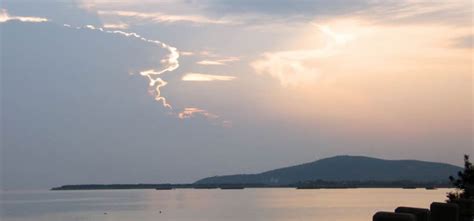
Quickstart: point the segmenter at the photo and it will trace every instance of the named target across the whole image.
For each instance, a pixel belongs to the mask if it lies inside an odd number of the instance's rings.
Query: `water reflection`
[[[386,210],[391,211],[400,205],[418,207],[428,207],[432,201],[444,201],[447,189],[430,190],[418,189],[413,190],[399,189],[322,189],[312,190],[276,189],[254,189],[234,190],[204,189],[197,190],[191,189],[169,190],[131,190],[89,191],[52,191],[11,193],[5,192],[1,193],[1,217],[3,221],[61,221],[65,220],[84,221],[116,221],[141,220],[145,221],[166,220],[186,221],[191,220],[215,221],[228,220],[268,220],[279,221],[300,220],[304,221],[309,220],[327,221],[331,220],[348,221],[363,221],[370,220],[372,215],[379,210]]]

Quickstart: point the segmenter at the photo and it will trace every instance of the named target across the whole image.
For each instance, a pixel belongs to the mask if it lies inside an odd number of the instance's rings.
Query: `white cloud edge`
[[[217,81],[231,81],[236,79],[236,77],[235,76],[223,75],[206,74],[202,73],[199,73],[189,72],[191,73],[186,73],[181,79],[181,80],[186,81],[204,82]]]
[[[22,16],[11,16],[6,9],[0,9],[0,23],[6,22],[8,21],[15,20],[23,22],[30,22],[34,23],[45,22],[49,21],[49,19],[40,17]]]

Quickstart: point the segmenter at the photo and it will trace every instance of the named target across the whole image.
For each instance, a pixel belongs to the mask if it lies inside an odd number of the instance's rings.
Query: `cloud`
[[[166,86],[168,83],[158,76],[166,72],[171,72],[179,67],[179,53],[177,49],[164,43],[157,40],[151,40],[143,37],[136,33],[120,31],[121,30],[105,30],[102,28],[98,28],[92,25],[88,25],[81,27],[74,27],[68,24],[63,24],[64,28],[86,29],[98,31],[110,34],[116,34],[121,35],[127,37],[132,37],[142,41],[156,45],[169,51],[169,53],[161,62],[165,67],[161,70],[156,70],[152,69],[139,72],[141,73],[139,74],[145,77],[149,80],[149,86],[154,88],[150,93],[155,94],[155,100],[161,102],[166,108],[171,108],[171,106],[167,101],[165,97],[161,96],[160,88]],[[45,22],[49,20],[45,18],[33,17],[10,16],[6,9],[0,9],[0,22],[4,22],[12,20],[18,20],[22,22]],[[107,28],[124,28],[123,24],[105,24],[104,27]]]
[[[155,100],[162,103],[164,107],[172,109],[172,105],[167,100],[161,93],[161,88],[166,86],[169,83],[160,77],[163,73],[175,71],[179,66],[179,62],[180,52],[175,48],[157,40],[152,40],[145,38],[138,34],[133,32],[126,32],[118,30],[106,30],[91,25],[87,25],[83,27],[76,27],[76,29],[81,29],[83,28],[102,32],[112,34],[116,34],[141,40],[156,45],[169,51],[169,54],[160,62],[163,64],[164,68],[160,70],[152,69],[142,71],[138,74],[145,77],[149,80],[149,93],[154,96]],[[213,123],[220,122],[219,124],[224,127],[231,127],[232,125],[231,121],[226,120],[221,122],[218,120],[219,116],[206,110],[194,107],[185,107],[182,111],[171,113],[181,119],[189,119],[198,116],[202,116]],[[183,80],[188,81],[213,81],[217,80],[224,81],[232,80],[236,77],[230,76],[201,74],[197,73],[189,73],[183,77]],[[73,28],[72,26],[65,24],[64,27]]]
[[[158,12],[151,12],[125,11],[112,11],[100,10],[96,12],[101,16],[115,16],[135,19],[144,20],[160,23],[188,22],[202,24],[227,24],[231,21],[217,19],[213,19],[209,18],[199,15],[182,15],[170,14]]]
[[[203,116],[207,118],[214,119],[219,118],[219,116],[215,114],[209,112],[205,110],[195,107],[186,107],[179,114],[178,112],[178,117],[181,119],[185,119],[195,117],[193,116],[199,115]]]
[[[231,128],[233,125],[232,121],[228,120],[222,120],[219,115],[215,114],[203,109],[195,107],[187,107],[177,114],[178,118],[183,120],[198,117],[203,117],[207,120],[211,122],[212,122],[212,124],[226,128]]]
[[[385,1],[363,0],[334,0],[330,1],[326,0],[243,0],[239,1],[223,0],[177,1],[153,1],[149,0],[123,1],[118,2],[106,0],[95,1],[91,0],[82,0],[82,4],[87,8],[97,10],[104,16],[115,16],[126,17],[157,22],[190,22],[200,24],[231,24],[251,26],[260,26],[264,27],[268,24],[284,23],[282,24],[307,22],[337,17],[351,17],[356,16],[360,18],[370,20],[376,23],[444,23],[454,25],[471,25],[472,9],[472,1],[466,0],[431,1],[425,0],[389,0]],[[142,9],[144,4],[151,8],[159,8],[161,12],[146,12]]]
[[[168,108],[172,108],[172,106],[168,103],[166,98],[165,97],[161,95],[161,88],[167,85],[168,83],[161,78],[156,76],[161,74],[159,72],[153,69],[149,70],[142,71],[141,70],[140,75],[147,77],[149,80],[149,84],[150,88],[149,91],[150,95],[154,96],[156,101],[161,102],[162,102],[163,106]]]
[[[190,56],[194,55],[194,52],[186,51],[180,51],[180,55],[185,56]]]
[[[211,51],[207,50],[202,50],[204,51],[199,51],[201,52],[197,53],[203,56],[216,57],[218,56],[218,55]]]
[[[140,75],[148,79],[149,83],[149,93],[155,97],[153,98],[167,108],[172,109],[171,105],[161,93],[161,88],[167,86],[168,82],[161,78],[161,75],[167,72],[171,72],[179,68],[179,60],[180,54],[187,55],[192,55],[192,52],[186,52],[180,53],[178,49],[160,41],[145,38],[139,34],[132,32],[127,32],[120,30],[106,30],[109,29],[121,29],[129,27],[123,23],[116,24],[110,23],[106,23],[101,27],[97,27],[93,25],[75,26],[68,24],[62,24],[64,28],[80,30],[87,30],[96,31],[108,34],[119,35],[126,37],[132,38],[149,43],[169,51],[168,55],[159,62],[163,65],[162,69],[149,69],[138,72]],[[195,116],[203,116],[207,119],[216,124],[215,119],[219,118],[219,116],[202,109],[190,107],[192,108],[185,107],[181,112],[172,112],[173,115],[181,119],[191,118]],[[229,81],[235,79],[233,76],[213,75],[194,73],[190,73],[183,77],[183,81]],[[2,9],[0,15],[0,22],[5,22],[11,20],[18,20],[24,22],[43,22],[48,21],[48,19],[35,17],[30,17],[10,16],[5,9]],[[221,125],[228,128],[231,123],[230,121],[223,121]],[[236,58],[225,58],[220,62],[228,62],[238,59]]]
[[[225,65],[226,63],[238,61],[241,60],[237,57],[230,57],[226,58],[212,60],[208,60],[210,59],[203,60],[196,62],[197,64],[202,65]]]
[[[279,80],[282,86],[286,87],[289,86],[296,86],[302,83],[310,83],[315,81],[320,76],[320,71],[315,67],[306,65],[304,64],[316,59],[322,57],[322,52],[318,50],[302,50],[300,51],[289,51],[271,52],[263,54],[263,58],[251,63],[251,67],[255,70],[257,74],[267,74]]]
[[[122,35],[122,36],[135,38],[139,40],[154,44],[169,51],[169,53],[161,62],[164,67],[162,70],[150,69],[139,72],[140,75],[146,77],[149,81],[149,93],[154,97],[156,101],[161,102],[164,107],[172,109],[172,105],[168,102],[166,97],[162,96],[161,92],[161,88],[166,86],[169,83],[159,76],[167,72],[171,72],[179,68],[179,62],[180,52],[175,48],[157,40],[152,40],[145,38],[138,34],[133,32],[126,32],[119,30],[105,30],[102,28],[98,28],[92,25],[87,25],[83,27],[74,27],[65,23],[63,27],[79,29],[88,29],[105,33]],[[227,120],[223,121],[218,120],[219,116],[206,110],[194,107],[185,107],[181,112],[172,112],[172,115],[176,116],[181,119],[189,119],[198,116],[202,116],[214,124],[219,124],[222,126],[227,128],[232,126],[232,122]],[[211,81],[218,80],[225,81],[232,80],[236,77],[231,76],[215,75],[210,75],[195,73],[189,73],[183,77],[183,80],[188,81]]]
[[[371,9],[364,12],[365,17],[388,23],[433,23],[438,24],[440,23],[456,25],[471,25],[472,9],[472,1],[468,0],[444,1],[413,1],[405,0],[386,5],[384,4],[376,4]]]
[[[196,64],[203,65],[223,65],[225,64],[219,61],[206,60],[202,60],[197,62],[196,63]]]
[[[335,33],[329,26],[314,24],[312,25],[315,26],[329,39],[326,45],[321,48],[314,49],[292,50],[271,52],[267,52],[262,55],[261,58],[251,63],[250,66],[254,69],[257,74],[266,74],[279,80],[282,86],[286,87],[291,86],[297,86],[301,84],[313,83],[321,76],[322,72],[320,68],[316,65],[320,60],[334,56],[339,53],[339,49],[355,38],[351,35]]]
[[[0,23],[2,22],[6,22],[12,20],[17,20],[23,22],[31,22],[35,23],[42,22],[47,22],[48,20],[49,19],[39,17],[35,17],[17,16],[10,16],[7,11],[6,9],[0,9]]]
[[[104,28],[109,29],[128,29],[129,27],[129,25],[125,23],[105,23],[103,26]]]
[[[342,0],[335,0],[331,1],[323,0],[246,0],[239,1],[224,0],[209,0],[205,1],[199,1],[200,5],[204,4],[207,13],[211,14],[224,15],[238,18],[245,23],[251,22],[254,23],[255,19],[247,19],[249,16],[254,18],[257,15],[264,20],[271,23],[278,19],[284,18],[288,21],[309,21],[317,19],[326,19],[331,17],[348,16],[356,16],[377,22],[387,23],[400,22],[416,23],[418,22],[459,24],[460,23],[470,24],[472,13],[472,1],[466,0],[431,1],[425,0],[416,1],[408,0],[390,0],[384,1],[362,0],[354,0],[350,1]]]
[[[236,79],[236,77],[235,76],[219,75],[204,74],[198,73],[186,73],[182,78],[183,81],[197,81],[201,82],[206,81],[230,81]]]
[[[175,71],[179,66],[179,62],[180,52],[175,48],[157,40],[152,40],[145,38],[138,34],[133,32],[126,32],[118,30],[106,30],[91,25],[87,25],[83,27],[76,27],[67,24],[63,25],[68,28],[87,29],[112,34],[116,34],[128,37],[130,37],[156,45],[169,51],[169,53],[161,62],[164,67],[162,70],[150,69],[139,72],[140,75],[146,77],[149,81],[149,93],[154,97],[156,101],[161,102],[164,107],[172,109],[172,105],[168,102],[166,97],[162,96],[161,92],[161,88],[167,86],[169,83],[160,77],[163,73]],[[213,124],[218,124],[227,128],[232,126],[232,122],[227,120],[221,121],[219,116],[206,110],[194,107],[185,107],[181,112],[172,112],[173,115],[181,119],[187,119],[199,116],[203,116]],[[227,81],[235,79],[233,76],[213,75],[194,73],[189,73],[183,77],[183,81]]]
[[[171,72],[175,70],[179,67],[179,53],[177,49],[160,41],[148,39],[136,33],[132,32],[126,32],[119,30],[105,30],[102,28],[98,28],[92,25],[87,25],[83,27],[74,27],[68,24],[62,25],[67,28],[86,29],[103,32],[104,33],[122,35],[120,36],[130,37],[158,46],[165,49],[169,51],[168,55],[160,61],[164,68],[160,70],[151,69],[145,70],[140,72],[140,75],[146,77],[149,81],[149,93],[153,95],[156,101],[161,102],[163,106],[171,109],[172,107],[165,97],[161,95],[161,88],[169,84],[159,76],[167,72]]]

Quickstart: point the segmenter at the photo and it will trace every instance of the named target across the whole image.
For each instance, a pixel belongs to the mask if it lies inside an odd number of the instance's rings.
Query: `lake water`
[[[432,201],[444,201],[447,189],[430,190],[418,189],[337,189],[300,190],[285,188],[269,189],[221,190],[217,189],[205,190],[183,189],[173,190],[128,190],[84,191],[46,191],[24,192],[1,192],[1,221],[155,221],[159,220],[194,221],[219,221],[228,220],[237,221],[248,220],[283,221],[297,220],[304,221],[370,221],[373,214],[381,210],[392,211],[398,206],[428,207]]]

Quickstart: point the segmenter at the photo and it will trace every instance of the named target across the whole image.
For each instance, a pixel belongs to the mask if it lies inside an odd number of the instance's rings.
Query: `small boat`
[[[435,190],[438,188],[431,186],[427,187],[424,188],[427,190]]]

